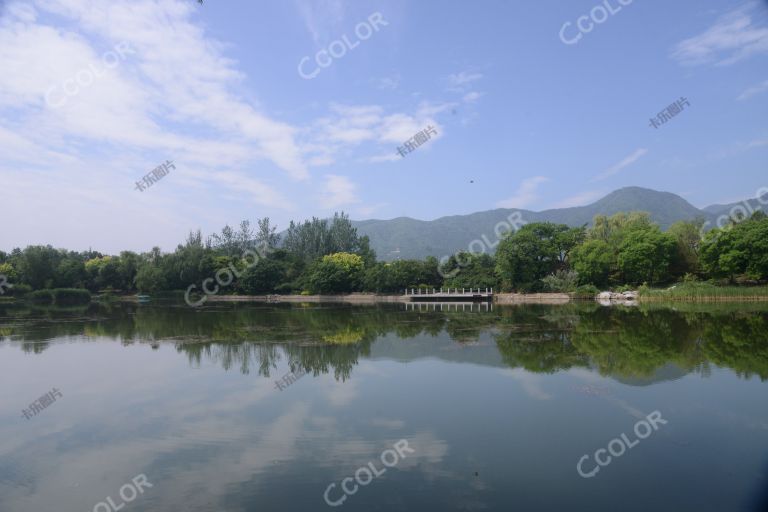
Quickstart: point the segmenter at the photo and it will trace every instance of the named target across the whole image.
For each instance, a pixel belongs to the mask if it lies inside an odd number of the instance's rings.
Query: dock
[[[493,311],[493,304],[491,301],[475,302],[459,302],[455,301],[449,302],[408,302],[404,303],[405,311],[434,312],[456,312],[460,311],[465,312],[486,312]]]
[[[493,297],[493,288],[426,288],[413,288],[405,290],[404,297],[410,302],[465,302],[463,303],[475,302],[492,301]]]

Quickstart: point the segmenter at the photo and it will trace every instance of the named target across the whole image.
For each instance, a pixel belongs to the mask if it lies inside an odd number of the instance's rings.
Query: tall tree
[[[265,217],[258,220],[258,229],[256,235],[256,243],[258,248],[268,252],[276,248],[280,241],[280,237],[276,232],[277,227],[270,225],[270,217]]]

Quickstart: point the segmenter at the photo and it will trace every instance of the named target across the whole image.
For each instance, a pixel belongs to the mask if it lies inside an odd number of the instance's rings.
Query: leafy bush
[[[89,303],[91,300],[91,295],[89,291],[84,289],[68,288],[60,288],[51,290],[52,295],[57,304],[80,304]]]
[[[359,255],[348,253],[335,253],[325,256],[314,264],[310,274],[309,282],[311,290],[318,293],[347,293],[359,290],[364,268],[364,261]]]
[[[6,289],[4,294],[8,296],[18,297],[22,297],[28,294],[32,291],[32,287],[27,284],[23,283],[13,284],[13,286]]]
[[[298,290],[300,290],[300,286],[292,282],[287,282],[279,285],[275,287],[274,292],[278,294],[292,294]]]
[[[683,283],[691,283],[698,282],[700,281],[698,277],[694,274],[690,273],[686,273],[683,277],[682,279]]]
[[[575,296],[579,298],[593,298],[600,293],[600,289],[593,285],[589,284],[590,285],[583,285],[578,287],[575,292]]]
[[[559,270],[554,273],[543,278],[542,282],[546,290],[553,292],[571,292],[576,289],[579,278],[578,273],[571,270],[567,271],[563,270]]]
[[[54,299],[53,292],[49,289],[44,289],[40,290],[37,290],[29,293],[26,298],[31,301],[37,303],[44,303],[48,304],[53,303]]]

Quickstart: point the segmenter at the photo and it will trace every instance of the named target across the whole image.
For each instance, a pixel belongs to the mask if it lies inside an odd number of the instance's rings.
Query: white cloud
[[[553,397],[543,390],[541,386],[543,381],[541,376],[540,376],[518,368],[514,369],[507,369],[499,370],[500,374],[510,377],[519,382],[522,386],[525,392],[532,398],[539,400],[549,400]]]
[[[455,88],[458,88],[467,84],[481,79],[483,75],[479,73],[472,73],[464,71],[456,74],[449,75],[448,80],[450,85]]]
[[[147,1],[41,0],[33,3],[8,3],[0,19],[0,120],[0,173],[4,187],[4,207],[31,208],[41,213],[34,218],[22,219],[4,233],[3,246],[49,243],[81,250],[91,245],[102,250],[132,249],[143,250],[157,244],[169,248],[187,228],[204,225],[238,202],[210,203],[212,188],[223,187],[245,207],[256,205],[287,211],[294,207],[275,184],[289,180],[306,180],[309,176],[303,148],[297,140],[299,129],[263,114],[258,104],[242,100],[243,75],[237,63],[226,57],[223,45],[190,20],[197,7],[193,2],[170,0]],[[133,190],[134,183],[165,159],[174,160],[178,169],[143,194]],[[104,56],[125,42],[130,46],[112,67],[105,66]],[[86,77],[71,96],[63,93],[64,82],[79,76]],[[44,97],[49,90],[53,95],[49,104]],[[90,223],[87,232],[78,227]],[[269,179],[257,174],[269,172]]]
[[[340,37],[341,24],[344,19],[344,3],[340,0],[297,0],[296,3],[297,8],[313,40],[316,45],[321,45],[330,38],[336,37]]]
[[[357,195],[356,189],[356,185],[350,181],[347,177],[338,175],[329,174],[324,177],[326,181],[323,187],[320,202],[323,207],[330,209],[361,202]]]
[[[590,181],[594,182],[603,180],[618,173],[635,162],[644,155],[648,153],[648,150],[644,148],[639,148],[619,162],[605,171],[592,178]]]
[[[258,204],[273,208],[290,210],[294,207],[292,203],[279,192],[273,188],[263,183],[259,180],[251,178],[240,173],[227,171],[215,173],[210,176],[212,180],[217,181],[234,191],[239,192],[245,192],[249,198]]]
[[[751,97],[764,92],[768,90],[768,80],[760,83],[745,90],[736,100],[745,100]]]
[[[468,93],[463,97],[463,101],[466,103],[472,103],[478,100],[483,94],[484,93],[473,91],[469,93]]]
[[[332,104],[330,110],[330,115],[315,122],[308,137],[314,142],[303,146],[311,163],[319,156],[323,158],[323,163],[327,163],[337,154],[351,149],[364,143],[375,145],[379,150],[378,154],[361,160],[362,162],[376,163],[387,161],[394,161],[398,159],[396,148],[419,132],[432,126],[436,133],[423,147],[442,137],[444,132],[442,127],[434,118],[453,107],[455,103],[434,103],[423,102],[411,113],[396,112],[388,114],[383,107],[378,105],[350,105]],[[384,148],[385,153],[379,151]]]
[[[388,205],[388,203],[380,203],[372,205],[357,207],[357,211],[360,215],[368,217],[378,210]]]
[[[384,90],[395,90],[399,87],[401,79],[400,74],[389,77],[386,77],[379,79],[375,82],[378,88]]]
[[[502,208],[525,208],[539,200],[539,196],[536,191],[541,184],[550,181],[549,178],[542,176],[535,176],[524,180],[514,196],[496,203],[496,206]]]
[[[404,157],[396,153],[386,153],[384,154],[377,155],[370,157],[367,161],[370,163],[393,162],[398,161]]]
[[[718,65],[729,65],[755,55],[768,52],[768,27],[762,14],[762,9],[758,2],[753,1],[746,6],[734,10],[720,17],[712,26],[702,33],[682,41],[675,46],[671,53],[672,58],[685,65],[700,65],[714,62]],[[758,20],[753,18],[760,16]]]
[[[189,20],[193,8],[188,3],[169,0],[158,2],[97,2],[86,0],[45,0],[37,3],[38,8],[65,20],[60,26],[76,25],[77,32],[37,22],[35,16],[15,10],[0,23],[0,57],[5,71],[0,77],[0,108],[16,108],[22,124],[19,134],[32,141],[43,139],[49,148],[56,143],[73,150],[64,140],[78,138],[131,150],[199,154],[201,142],[207,141],[207,148],[215,150],[215,142],[240,145],[239,163],[266,159],[296,179],[306,179],[308,173],[295,137],[296,130],[288,124],[268,118],[233,92],[243,78],[235,63],[221,53],[221,43],[213,40]],[[92,67],[102,71],[88,86],[79,86],[75,94],[67,97],[63,92],[63,83]],[[124,42],[132,49],[113,69],[105,69],[102,56]],[[217,135],[200,140],[188,134],[185,124]],[[44,97],[48,91],[56,106],[45,104]]]

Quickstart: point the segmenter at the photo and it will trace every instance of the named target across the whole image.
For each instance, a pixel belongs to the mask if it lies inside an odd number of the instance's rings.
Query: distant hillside
[[[740,205],[744,207],[746,203],[752,211],[763,210],[761,211],[766,211],[766,207],[755,198],[743,201],[727,204],[715,204],[706,207],[702,210],[714,216],[718,216],[729,213],[731,209]],[[762,196],[762,202],[768,202],[768,192]],[[737,209],[736,212],[741,211]]]
[[[715,211],[698,209],[676,194],[637,187],[626,187],[613,192],[596,202],[586,206],[547,210],[539,212],[510,209],[496,209],[464,215],[444,217],[430,221],[425,221],[404,217],[387,220],[366,220],[353,222],[360,233],[369,236],[379,259],[384,260],[422,258],[430,255],[440,258],[468,248],[469,243],[484,236],[491,242],[495,242],[494,226],[518,210],[526,222],[548,222],[561,223],[576,227],[591,223],[594,216],[599,214],[610,215],[620,212],[635,211],[645,211],[650,213],[652,219],[665,229],[678,220],[692,220],[700,218],[713,222],[722,211],[713,207]],[[731,205],[720,205],[728,211]]]

